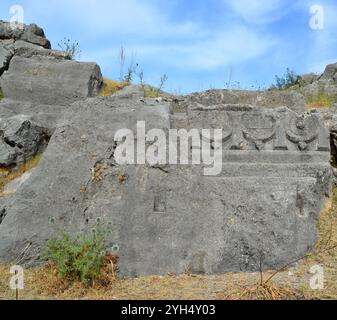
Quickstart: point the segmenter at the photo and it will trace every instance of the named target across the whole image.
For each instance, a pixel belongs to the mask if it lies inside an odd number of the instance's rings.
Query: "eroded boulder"
[[[0,119],[0,167],[14,167],[27,161],[32,159],[36,154],[44,150],[49,140],[48,131],[44,128],[40,127],[32,122],[27,116],[16,116],[15,117],[4,119]]]

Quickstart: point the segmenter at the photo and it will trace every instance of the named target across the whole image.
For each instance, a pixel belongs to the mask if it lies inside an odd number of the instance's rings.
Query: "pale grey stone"
[[[14,195],[19,188],[25,183],[28,181],[34,171],[34,168],[33,170],[26,172],[21,176],[15,179],[8,184],[4,187],[4,193],[9,195],[10,196]]]
[[[61,105],[66,106],[78,100],[97,95],[101,88],[103,80],[99,66],[94,63],[85,63],[68,60],[61,60],[39,55],[30,58],[26,58],[19,56],[14,56],[11,61],[9,69],[1,78],[0,84],[5,96],[9,99],[48,105]]]
[[[269,108],[276,108],[286,106],[290,109],[298,113],[302,113],[305,112],[305,100],[302,95],[294,91],[280,91],[278,90],[262,91],[227,90],[210,90],[205,92],[192,94],[186,97],[187,102],[196,102],[205,105],[230,104],[246,104]]]
[[[47,49],[51,49],[51,44],[49,40],[45,36],[43,29],[35,24],[27,25],[17,25],[13,27],[10,22],[0,21],[0,39],[4,39],[23,40],[43,47]]]
[[[0,40],[0,76],[2,75],[4,71],[8,69],[10,61],[14,54],[14,45],[13,47],[14,42],[12,41],[4,40]]]
[[[20,115],[0,120],[0,146],[1,150],[0,155],[0,167],[12,167],[23,163],[33,158],[38,153],[43,151],[49,140],[48,131],[44,128],[40,127],[31,121],[27,116]]]

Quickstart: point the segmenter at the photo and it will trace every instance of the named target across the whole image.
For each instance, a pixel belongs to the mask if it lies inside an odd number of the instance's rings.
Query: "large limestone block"
[[[0,209],[3,217],[0,226],[0,261],[6,262],[15,260],[22,264],[36,265],[47,240],[64,228],[73,234],[90,231],[99,223],[110,230],[106,245],[120,256],[121,275],[128,276],[190,272],[197,273],[219,273],[227,271],[259,271],[261,262],[263,270],[282,267],[310,252],[316,244],[320,211],[330,191],[331,177],[329,135],[319,114],[307,114],[300,116],[287,108],[266,109],[243,105],[221,105],[207,106],[196,103],[187,104],[185,113],[174,114],[174,105],[160,100],[143,99],[128,88],[128,94],[107,98],[94,98],[75,103],[65,116],[65,121],[55,132],[39,166],[19,189],[14,197],[3,201]],[[115,160],[116,143],[113,138],[117,130],[127,128],[135,131],[137,122],[145,120],[147,131],[153,128],[168,130],[176,127],[172,119],[178,115],[187,128],[223,129],[222,169],[216,176],[205,176],[203,165],[119,165]]]
[[[6,98],[27,102],[28,101],[48,105],[68,105],[80,99],[97,95],[102,85],[102,77],[100,69],[98,65],[94,63],[85,63],[68,60],[62,60],[50,57],[42,56],[34,56],[30,58],[15,56],[11,61],[9,69],[2,77],[0,84]]]

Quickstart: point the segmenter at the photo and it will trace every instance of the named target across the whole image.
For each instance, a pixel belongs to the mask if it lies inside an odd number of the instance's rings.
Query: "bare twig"
[[[289,263],[280,269],[274,272],[264,283],[266,284],[272,280],[275,276],[281,272],[282,272],[292,265],[300,261],[309,257],[310,257],[311,254],[308,254],[304,256]],[[319,251],[315,254],[321,254],[332,250],[337,248],[337,245],[334,246],[329,248],[321,251]]]

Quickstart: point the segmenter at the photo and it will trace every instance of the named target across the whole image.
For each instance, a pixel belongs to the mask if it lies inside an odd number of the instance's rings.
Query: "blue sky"
[[[24,10],[24,23],[34,22],[43,27],[54,48],[65,37],[79,41],[82,50],[81,61],[95,61],[101,66],[103,74],[107,77],[117,79],[120,75],[118,58],[119,48],[124,46],[129,62],[134,55],[134,61],[140,64],[144,72],[145,81],[153,85],[159,84],[161,75],[165,73],[169,78],[165,90],[177,93],[184,93],[212,88],[224,88],[229,81],[233,87],[239,85],[244,89],[266,87],[275,81],[275,74],[282,75],[288,67],[300,74],[311,72],[322,72],[326,64],[337,62],[337,0],[311,1],[301,0],[128,0],[0,0],[0,19],[7,20],[11,18],[10,9],[11,5],[21,5]],[[313,5],[321,5],[324,9],[324,30],[314,30],[308,25],[312,16],[309,9]]]

